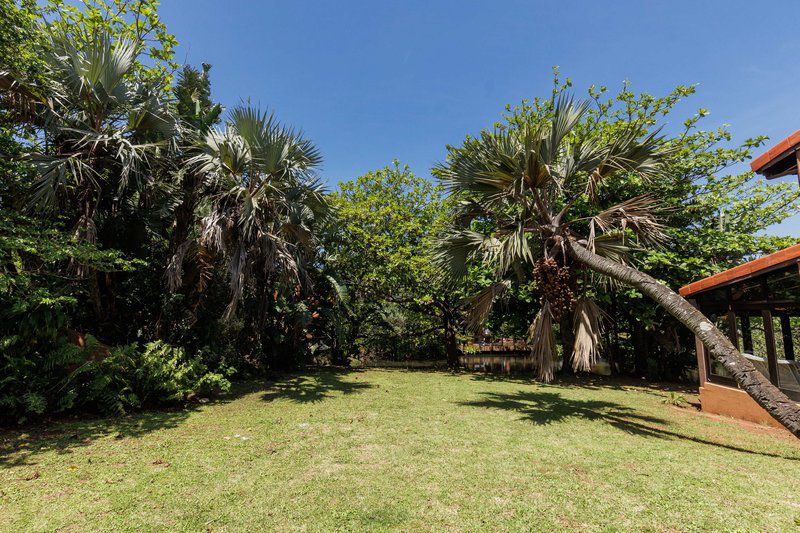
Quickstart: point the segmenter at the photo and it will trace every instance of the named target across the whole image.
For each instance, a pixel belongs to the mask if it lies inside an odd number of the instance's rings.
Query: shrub
[[[52,349],[39,351],[31,350],[24,354],[11,350],[5,350],[0,355],[0,418],[0,422],[15,422],[22,423],[29,418],[47,413],[58,413],[81,406],[92,401],[96,389],[97,367],[90,357],[100,344],[92,337],[87,335],[84,347],[64,342],[57,344]]]
[[[155,341],[141,347],[136,343],[115,348],[111,353],[100,365],[103,378],[101,409],[106,412],[121,414],[133,409],[180,402],[195,395],[210,396],[227,392],[231,385],[229,380],[220,373],[209,372],[207,367],[199,357],[188,358],[182,348],[174,347],[161,341]]]

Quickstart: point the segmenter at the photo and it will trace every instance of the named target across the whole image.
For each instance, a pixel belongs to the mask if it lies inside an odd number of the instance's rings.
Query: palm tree
[[[39,178],[33,189],[33,203],[44,209],[69,206],[68,216],[74,225],[77,240],[96,242],[99,222],[114,216],[137,193],[141,193],[153,180],[152,163],[159,150],[165,148],[173,136],[175,123],[158,88],[137,80],[133,71],[141,43],[119,39],[115,41],[105,34],[86,36],[54,33],[47,59],[47,85],[42,92],[49,96],[39,103],[33,121],[40,131],[40,142],[33,146],[27,157],[39,168]]]
[[[183,267],[187,255],[193,255],[197,260],[193,263],[197,266],[208,265],[207,258],[197,247],[193,232],[196,228],[198,214],[197,209],[203,197],[208,191],[209,184],[202,173],[188,162],[196,155],[197,145],[202,146],[210,130],[217,123],[222,112],[222,105],[212,103],[209,73],[211,66],[204,62],[201,72],[187,64],[179,75],[174,91],[177,116],[179,124],[178,131],[178,152],[172,162],[172,173],[179,187],[170,238],[169,257],[166,269],[167,286],[170,292],[177,292],[183,284]]]
[[[69,225],[77,242],[98,243],[101,230],[150,205],[153,200],[160,156],[171,147],[175,129],[175,123],[161,87],[154,82],[143,82],[136,69],[136,59],[142,47],[142,42],[112,38],[107,33],[87,34],[51,29],[43,56],[46,69],[41,82],[13,78],[11,72],[0,73],[13,92],[12,102],[18,113],[19,120],[35,132],[24,156],[37,173],[29,195],[31,209],[50,215],[56,215]],[[103,315],[99,284],[95,271],[75,262],[75,270],[90,279],[93,299],[98,316]],[[107,246],[117,248],[123,242],[104,242]],[[127,220],[116,228],[129,225]],[[147,217],[136,216],[141,222]]]
[[[327,213],[327,204],[315,173],[322,160],[315,146],[300,134],[279,124],[272,115],[249,106],[240,106],[233,110],[225,127],[208,131],[196,148],[196,154],[187,162],[190,168],[204,177],[208,184],[207,213],[200,222],[199,244],[202,248],[225,256],[230,284],[231,298],[224,315],[227,320],[234,316],[248,285],[257,289],[263,297],[273,288],[296,294],[309,285],[308,264],[312,259],[315,248],[317,226]]]
[[[555,350],[551,324],[567,313],[573,313],[575,340],[572,363],[575,368],[586,368],[598,353],[601,322],[599,308],[584,295],[577,296],[576,274],[589,272],[641,290],[697,335],[711,353],[735,378],[739,384],[758,404],[800,438],[800,408],[764,377],[706,317],[676,293],[648,275],[626,264],[625,258],[633,245],[657,245],[667,237],[657,217],[657,202],[649,196],[633,197],[607,209],[599,208],[598,191],[612,178],[628,173],[646,181],[657,179],[665,172],[665,163],[670,154],[668,141],[637,123],[627,123],[609,138],[584,125],[588,105],[562,95],[551,101],[546,114],[515,127],[498,128],[466,141],[463,147],[449,147],[448,161],[434,170],[450,192],[460,200],[451,230],[441,239],[438,261],[450,275],[465,275],[468,262],[475,259],[492,268],[496,282],[471,299],[471,326],[476,327],[484,321],[494,302],[506,292],[514,279],[534,278],[542,295],[542,305],[529,330],[533,358],[537,362],[540,379],[551,380]]]

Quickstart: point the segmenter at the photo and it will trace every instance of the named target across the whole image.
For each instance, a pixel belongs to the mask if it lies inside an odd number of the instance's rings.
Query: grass
[[[227,400],[175,411],[142,413],[119,420],[74,420],[34,429],[0,432],[0,529],[11,531],[78,530],[209,530],[308,529],[498,530],[578,528],[616,530],[790,530],[800,522],[800,446],[788,433],[712,418],[664,403],[667,392],[610,381],[541,385],[521,379],[421,371],[371,370],[348,373],[330,371],[293,375],[276,382],[242,384]]]

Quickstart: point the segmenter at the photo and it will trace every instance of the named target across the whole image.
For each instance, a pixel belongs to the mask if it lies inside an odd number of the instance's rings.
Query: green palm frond
[[[132,68],[138,53],[138,45],[134,42],[121,39],[114,42],[109,34],[101,33],[90,38],[57,32],[52,34],[52,57],[48,59],[50,67],[58,79],[64,83],[64,90],[60,96],[68,100],[75,96],[84,99],[89,99],[101,105],[110,105],[125,98],[127,90],[125,78]]]
[[[447,273],[455,278],[465,276],[467,272],[467,266],[470,259],[477,256],[482,260],[486,257],[493,258],[497,255],[502,247],[502,242],[496,238],[477,232],[469,230],[454,230],[440,238],[434,258],[435,263]]]
[[[238,106],[231,111],[230,124],[240,136],[246,141],[261,172],[270,177],[293,180],[310,173],[322,163],[320,152],[312,142],[306,139],[299,133],[278,123],[273,114],[250,106]]]

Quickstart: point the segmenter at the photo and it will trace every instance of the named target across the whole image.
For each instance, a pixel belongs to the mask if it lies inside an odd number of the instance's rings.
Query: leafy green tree
[[[65,266],[69,261],[78,260],[101,272],[131,271],[137,264],[123,259],[115,251],[102,251],[87,243],[76,243],[62,232],[45,223],[11,212],[1,212],[0,217],[0,376],[0,407],[0,419],[23,419],[32,415],[65,410],[75,406],[82,372],[87,353],[61,347],[65,334],[72,325],[75,309],[86,295],[86,283],[82,279],[65,274]]]
[[[575,335],[573,367],[586,369],[597,356],[601,335],[599,309],[585,289],[592,281],[585,277],[580,286],[573,280],[581,270],[596,273],[639,290],[656,302],[697,335],[750,396],[795,434],[800,436],[800,409],[753,367],[712,323],[681,297],[649,275],[624,263],[632,243],[658,245],[669,238],[656,215],[656,202],[651,194],[624,198],[619,203],[606,207],[600,200],[602,191],[630,178],[646,183],[658,183],[678,149],[672,140],[659,136],[653,125],[633,118],[618,121],[610,132],[595,127],[587,113],[590,105],[558,94],[536,106],[535,111],[515,127],[501,128],[467,139],[462,147],[450,147],[448,161],[436,170],[450,192],[463,202],[449,236],[442,240],[440,261],[450,273],[464,274],[468,258],[474,258],[495,269],[496,283],[479,294],[474,301],[475,323],[481,323],[495,298],[509,288],[511,276],[532,275],[542,295],[542,307],[529,328],[533,356],[542,379],[551,380],[555,350],[552,323],[568,313],[574,313]],[[482,220],[492,220],[491,227],[481,226]]]
[[[352,181],[341,183],[339,190],[330,196],[330,202],[336,215],[335,223],[326,234],[324,246],[327,264],[346,292],[346,305],[342,310],[347,320],[335,322],[334,348],[340,358],[357,354],[349,351],[359,349],[372,356],[405,358],[436,356],[443,345],[450,364],[457,364],[458,351],[456,337],[461,321],[459,303],[464,291],[457,285],[447,285],[431,261],[434,241],[448,218],[450,206],[443,197],[441,188],[414,174],[395,160],[393,166],[370,172]]]

